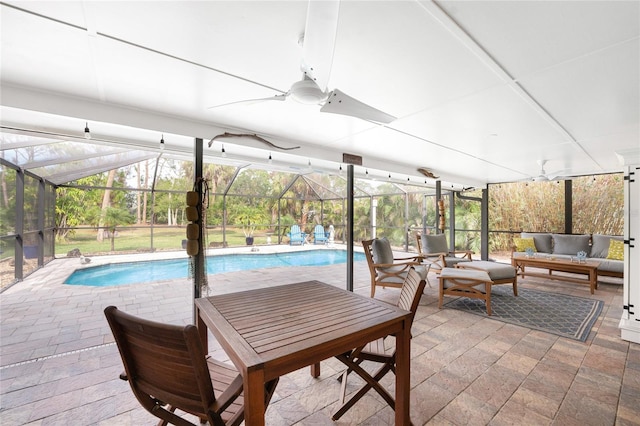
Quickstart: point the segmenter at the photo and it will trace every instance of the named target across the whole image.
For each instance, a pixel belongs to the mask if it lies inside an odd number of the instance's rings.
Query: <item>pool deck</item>
[[[604,300],[605,306],[585,343],[445,308],[439,311],[435,274],[429,273],[433,287],[426,287],[412,329],[411,413],[413,424],[477,424],[640,425],[640,346],[621,340],[618,327],[622,303],[622,287],[619,280],[600,281],[595,295],[590,295],[587,287],[535,278],[521,279],[519,286]],[[80,263],[79,259],[58,259],[0,294],[0,416],[2,425],[128,425],[155,424],[155,418],[140,407],[126,383],[117,378],[123,366],[102,312],[109,304],[149,319],[179,324],[193,322],[192,282],[187,279],[109,287],[66,286],[61,283]],[[393,413],[376,394],[369,393],[338,422],[329,420],[337,405],[340,385],[336,378],[342,370],[340,362],[330,359],[322,362],[322,375],[317,379],[311,378],[307,368],[282,377],[267,413],[267,425],[391,425]],[[346,277],[345,264],[327,266],[277,268],[212,275],[209,279],[209,295],[316,279],[344,289]],[[355,262],[354,287],[358,294],[369,295],[369,273],[366,262]],[[90,265],[121,261],[158,259],[158,254],[143,255],[93,258]],[[395,304],[399,289],[376,290],[376,297]],[[211,338],[210,351],[213,356],[226,361],[226,355]],[[383,382],[392,389],[393,378],[388,376]],[[322,247],[291,247],[297,251]],[[355,388],[357,380],[348,382]]]

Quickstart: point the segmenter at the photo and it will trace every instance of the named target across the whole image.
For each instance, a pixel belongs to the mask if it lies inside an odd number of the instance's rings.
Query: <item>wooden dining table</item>
[[[208,330],[212,333],[243,377],[245,412],[245,425],[264,425],[265,403],[264,384],[268,381],[307,366],[319,366],[320,361],[339,355],[379,338],[394,334],[396,343],[395,425],[409,425],[410,375],[410,313],[387,303],[360,295],[317,281],[308,281],[195,299],[199,331],[204,347],[208,348]]]

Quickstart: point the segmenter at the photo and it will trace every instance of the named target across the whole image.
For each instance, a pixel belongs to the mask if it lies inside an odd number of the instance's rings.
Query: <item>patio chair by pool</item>
[[[321,224],[317,224],[314,229],[314,244],[327,244],[328,240],[328,233],[326,233],[324,228]]]
[[[210,425],[238,425],[244,421],[243,388],[243,378],[234,367],[207,357],[195,326],[191,325],[184,326],[164,324],[142,319],[123,312],[110,305],[104,311],[118,347],[126,371],[120,377],[124,380],[128,380],[134,394],[142,406],[152,414],[163,420],[158,424],[194,425],[175,413],[176,408],[200,418],[202,423],[208,421]],[[264,385],[267,404],[275,390],[279,379],[275,379]]]
[[[290,239],[290,245],[298,244],[303,245],[305,244],[306,240],[306,234],[302,232],[301,231],[300,226],[296,224],[294,224],[293,226],[292,224],[290,231],[288,235]]]
[[[395,372],[395,348],[385,349],[385,339],[381,338],[337,357],[349,367],[340,377],[342,382],[341,391],[341,407],[333,414],[332,419],[337,420],[371,389],[375,390],[395,410],[395,402],[393,398],[379,382],[390,371]],[[402,286],[397,306],[412,313],[409,325],[410,328],[426,284],[414,267],[411,267]],[[345,402],[348,375],[352,372],[358,374],[366,381],[365,385],[352,396],[349,400]],[[364,371],[360,365],[364,361],[368,361],[383,364],[376,372],[370,376]]]
[[[394,258],[390,244],[387,238],[375,239],[362,241],[371,276],[371,297],[374,297],[377,286],[388,287],[401,288],[410,268],[414,266],[422,279],[426,279],[428,271],[429,265],[421,265],[422,260],[422,256],[416,256],[404,258]]]
[[[469,250],[449,251],[445,234],[427,235],[422,235],[416,232],[417,246],[418,251],[424,258],[425,262],[429,263],[436,273],[440,273],[441,270],[446,267],[453,267],[460,262],[467,262],[472,260],[471,256],[473,252]]]

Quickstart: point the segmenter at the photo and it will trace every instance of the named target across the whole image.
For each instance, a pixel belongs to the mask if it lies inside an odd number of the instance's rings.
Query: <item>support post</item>
[[[442,195],[441,182],[442,181],[438,180],[436,182],[436,193],[434,202],[435,204],[435,220],[436,234],[440,234],[439,222],[440,224],[440,214],[439,209],[438,202],[441,198]]]
[[[449,194],[449,204],[448,208],[449,212],[449,243],[451,252],[455,251],[456,234],[455,233],[456,229],[455,224],[455,203],[456,193],[452,190]]]
[[[426,235],[427,225],[427,194],[423,195],[423,206],[422,225],[422,235]]]
[[[565,228],[564,232],[567,234],[573,234],[572,215],[572,179],[568,179],[564,181],[564,195],[565,215],[564,213],[565,221]]]
[[[24,278],[24,195],[25,175],[24,170],[20,169],[16,171],[15,218],[16,216],[15,227],[16,240],[15,247],[14,260],[15,264],[14,269],[16,279],[21,280]]]
[[[347,167],[347,227],[346,231],[347,245],[347,291],[353,291],[353,279],[354,273],[353,269],[354,265],[353,257],[354,253],[354,176],[354,166],[350,163]]]
[[[377,237],[377,212],[378,200],[372,197],[371,198],[371,238],[374,239]]]
[[[405,205],[404,226],[404,248],[407,253],[409,250],[410,233],[409,214],[409,202],[408,195],[405,191],[404,196]]]
[[[488,187],[483,189],[482,189],[481,212],[481,260],[489,260],[489,196],[489,191]]]
[[[201,138],[195,138],[194,145],[194,189],[198,194],[199,198],[197,207],[199,211],[197,223],[199,227],[198,248],[198,252],[194,257],[193,261],[194,271],[194,287],[193,292],[194,296],[194,300],[201,297],[201,287],[204,283],[204,279],[206,279],[205,262],[205,255],[204,238],[205,232],[204,227],[207,225],[203,219],[202,211],[203,195],[203,141]],[[197,314],[194,302],[193,307],[193,324],[197,324]]]
[[[37,226],[38,230],[37,239],[37,264],[40,269],[44,264],[44,241],[45,219],[45,190],[46,192],[45,182],[43,178],[38,179],[37,206]]]

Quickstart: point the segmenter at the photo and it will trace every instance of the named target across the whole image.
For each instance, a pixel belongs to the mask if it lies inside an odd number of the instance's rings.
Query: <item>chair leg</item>
[[[332,416],[333,421],[337,420],[345,413],[371,389],[373,389],[389,404],[391,408],[395,410],[395,401],[391,395],[381,386],[379,382],[393,367],[393,361],[386,363],[377,371],[373,377],[368,374],[359,364],[351,360],[348,356],[341,355],[336,357],[367,382],[362,388],[345,403],[344,396],[346,393],[346,377],[343,376],[342,385],[344,389],[344,393],[341,399],[341,406]]]
[[[340,400],[340,404],[344,404],[346,396],[347,377],[348,377],[349,370],[345,370],[345,371],[341,377],[341,381]]]

